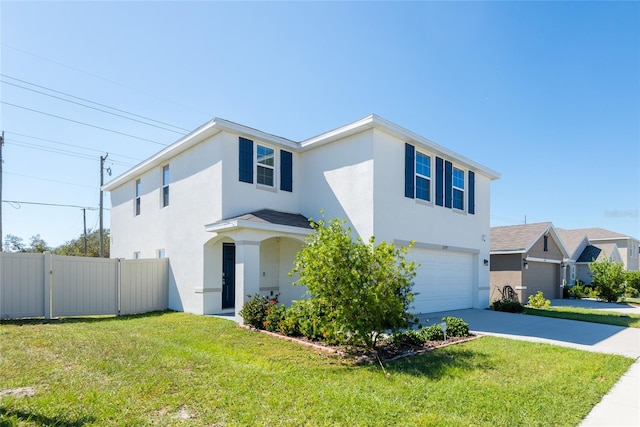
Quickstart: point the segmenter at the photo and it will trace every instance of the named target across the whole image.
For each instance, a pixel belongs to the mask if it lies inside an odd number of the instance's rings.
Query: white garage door
[[[474,255],[466,253],[425,249],[412,249],[408,258],[420,263],[414,282],[413,291],[416,295],[414,299],[414,313],[424,313],[471,308],[472,306],[472,293],[476,274],[474,270]]]

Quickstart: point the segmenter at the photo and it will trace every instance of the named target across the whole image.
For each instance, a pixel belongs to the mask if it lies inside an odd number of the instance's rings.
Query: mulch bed
[[[410,345],[399,347],[388,344],[379,346],[377,355],[363,348],[355,348],[340,346],[329,345],[325,343],[310,340],[303,337],[291,337],[268,331],[254,328],[248,325],[240,324],[241,327],[281,339],[297,343],[330,354],[335,354],[343,357],[352,358],[356,363],[363,364],[372,364],[380,362],[389,362],[407,357],[411,357],[427,353],[436,349],[473,340],[481,337],[483,335],[472,334],[467,337],[453,337],[446,340],[436,341],[428,341],[422,346],[410,346]]]

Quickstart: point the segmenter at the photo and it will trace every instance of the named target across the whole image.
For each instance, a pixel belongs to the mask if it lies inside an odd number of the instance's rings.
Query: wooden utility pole
[[[108,153],[104,156],[100,156],[100,197],[99,201],[100,205],[99,210],[99,228],[100,226],[99,235],[99,256],[104,258],[104,238],[103,215],[103,194],[102,187],[104,184],[104,163],[108,157]]]

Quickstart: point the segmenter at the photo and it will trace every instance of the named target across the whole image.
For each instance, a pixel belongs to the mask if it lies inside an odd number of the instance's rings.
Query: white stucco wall
[[[309,217],[320,219],[322,210],[326,219],[336,218],[347,219],[357,235],[367,240],[374,232],[373,215],[373,194],[374,190],[373,173],[373,147],[372,130],[368,131],[306,151],[299,157],[300,169],[305,172],[300,176],[302,190],[299,194],[300,202],[300,212]]]
[[[140,253],[140,258],[156,258],[160,249],[164,249],[166,256],[170,258],[170,286],[169,309],[198,313],[203,313],[202,294],[195,294],[194,289],[203,286],[203,245],[212,235],[204,231],[204,225],[221,218],[221,187],[222,183],[221,164],[221,133],[173,158],[168,162],[170,169],[170,205],[163,208],[161,203],[162,179],[162,165],[154,168],[111,192],[111,253],[112,257],[132,258],[135,251]],[[135,192],[135,181],[138,177],[141,181],[142,194],[140,215],[134,216]]]

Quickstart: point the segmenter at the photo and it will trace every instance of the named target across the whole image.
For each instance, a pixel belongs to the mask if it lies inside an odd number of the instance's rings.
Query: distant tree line
[[[3,247],[5,252],[32,253],[37,253],[50,252],[57,255],[99,257],[100,250],[99,241],[99,230],[89,230],[86,237],[86,253],[85,250],[85,237],[82,235],[55,248],[48,245],[44,239],[38,234],[31,237],[27,243],[23,238],[10,234],[6,235]],[[110,252],[110,242],[108,237],[109,229],[105,230],[104,249],[104,256],[108,259]]]

